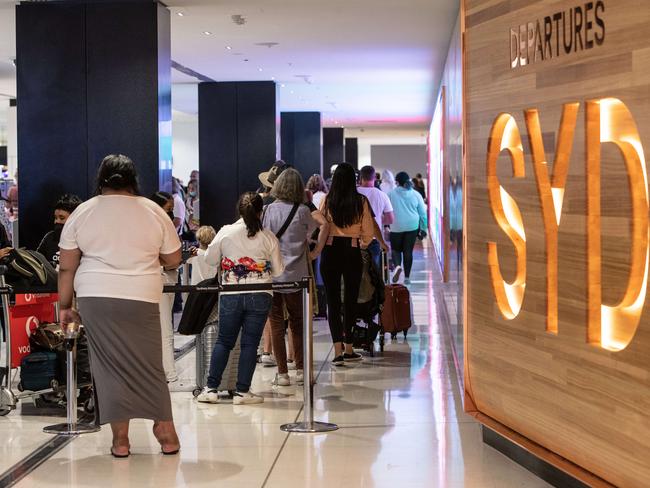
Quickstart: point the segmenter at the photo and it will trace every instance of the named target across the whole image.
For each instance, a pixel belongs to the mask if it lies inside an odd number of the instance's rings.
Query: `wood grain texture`
[[[587,343],[587,184],[585,154],[585,101],[606,97],[619,98],[633,114],[647,156],[650,152],[650,74],[650,6],[646,0],[610,0],[605,2],[606,39],[603,45],[514,69],[510,67],[509,29],[584,3],[549,0],[525,1],[465,0],[464,15],[465,34],[466,183],[466,388],[477,411],[612,484],[623,487],[650,486],[650,302],[647,297],[640,323],[631,344],[616,353]],[[505,320],[498,308],[491,284],[486,242],[496,242],[500,268],[505,280],[512,282],[516,274],[516,255],[512,243],[495,222],[489,201],[486,160],[490,131],[495,118],[502,112],[510,113],[516,120],[524,144],[525,178],[513,178],[511,161],[504,150],[497,161],[497,178],[519,206],[526,233],[526,287],[521,312],[512,320]],[[569,164],[558,236],[558,335],[547,333],[547,272],[544,224],[524,115],[526,109],[537,109],[549,171],[552,175],[563,103],[580,103]],[[630,276],[633,223],[630,179],[621,152],[611,144],[601,144],[602,303],[612,306],[622,299]]]

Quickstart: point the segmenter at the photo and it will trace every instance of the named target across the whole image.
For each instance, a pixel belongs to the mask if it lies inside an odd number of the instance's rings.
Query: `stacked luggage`
[[[61,405],[65,399],[66,372],[67,368],[66,353],[64,345],[64,335],[60,324],[54,323],[43,323],[30,335],[30,347],[31,353],[21,361],[19,391],[30,391],[37,392],[45,390],[52,390],[35,397],[35,406]],[[77,379],[80,388],[79,401],[86,412],[92,412],[94,408],[92,389],[92,381],[87,340],[82,331],[77,339],[76,348],[76,357]]]

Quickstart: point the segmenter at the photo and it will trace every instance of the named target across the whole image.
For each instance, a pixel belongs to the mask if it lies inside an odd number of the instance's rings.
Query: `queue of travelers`
[[[199,222],[199,171],[191,173],[187,186],[174,177],[170,193],[159,191],[147,198],[140,197],[135,164],[125,155],[108,155],[98,169],[96,196],[85,202],[75,195],[63,195],[55,205],[53,229],[45,235],[38,249],[59,271],[60,323],[83,323],[88,337],[96,399],[96,422],[111,425],[113,436],[110,452],[116,459],[130,456],[129,420],[139,418],[154,420],[153,431],[164,455],[174,455],[181,449],[173,420],[168,384],[178,380],[174,362],[174,295],[161,293],[163,284],[176,284],[181,263],[181,240],[190,236],[195,246],[190,249],[191,284],[218,276],[222,284],[248,284],[293,281],[312,275],[321,283],[334,350],[334,367],[364,359],[353,347],[352,333],[362,271],[361,249],[367,249],[379,269],[382,251],[389,253],[395,271],[391,280],[409,283],[415,242],[427,227],[421,175],[411,179],[407,173],[385,170],[379,175],[372,166],[365,166],[357,173],[347,162],[336,165],[329,185],[320,174],[311,175],[306,184],[299,172],[281,160],[259,176],[262,186],[255,192],[242,193],[237,203],[238,220],[217,230]],[[303,383],[303,313],[301,292],[250,292],[222,292],[219,298],[219,331],[212,353],[207,384],[196,400],[206,403],[219,403],[218,388],[230,354],[239,336],[241,345],[237,383],[232,396],[234,405],[262,403],[265,399],[250,390],[257,361],[278,367],[273,384],[280,387]],[[0,257],[11,250],[11,243],[0,234]],[[258,350],[263,335],[267,336],[262,351]]]

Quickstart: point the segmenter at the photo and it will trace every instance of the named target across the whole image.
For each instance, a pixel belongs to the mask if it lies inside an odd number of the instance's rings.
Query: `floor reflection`
[[[209,405],[197,404],[187,391],[173,392],[173,404],[182,444],[181,456],[174,458],[160,456],[150,430],[150,423],[136,422],[133,428],[133,456],[127,460],[114,460],[106,453],[111,438],[108,430],[76,439],[26,478],[19,486],[165,487],[184,486],[201,487],[330,488],[334,486],[395,488],[452,487],[490,488],[543,487],[547,485],[499,453],[482,444],[479,426],[472,418],[464,414],[445,313],[438,273],[426,250],[417,251],[411,288],[414,324],[405,339],[400,333],[396,341],[387,340],[385,352],[356,365],[340,368],[330,367],[331,349],[326,322],[316,322],[315,346],[316,368],[319,372],[315,394],[315,416],[317,420],[337,423],[341,429],[333,433],[314,435],[286,434],[280,431],[280,425],[301,418],[302,392],[300,387],[275,388],[270,385],[276,368],[257,368],[253,389],[265,396],[265,403],[257,406]],[[30,452],[41,425],[50,419],[13,415],[9,423],[0,418],[0,431],[10,424],[13,454],[23,456]],[[179,362],[181,381],[177,389],[190,388],[194,381],[194,356],[190,353]]]

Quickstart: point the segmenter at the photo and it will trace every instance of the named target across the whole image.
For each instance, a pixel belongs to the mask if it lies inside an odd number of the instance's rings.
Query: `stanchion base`
[[[80,423],[74,424],[62,423],[49,426],[46,426],[43,430],[44,433],[59,435],[75,435],[98,432],[102,427],[93,425]]]
[[[285,424],[280,427],[282,431],[288,432],[301,433],[316,433],[329,432],[338,430],[338,425],[332,423],[318,422],[299,422],[297,423],[293,423]]]

